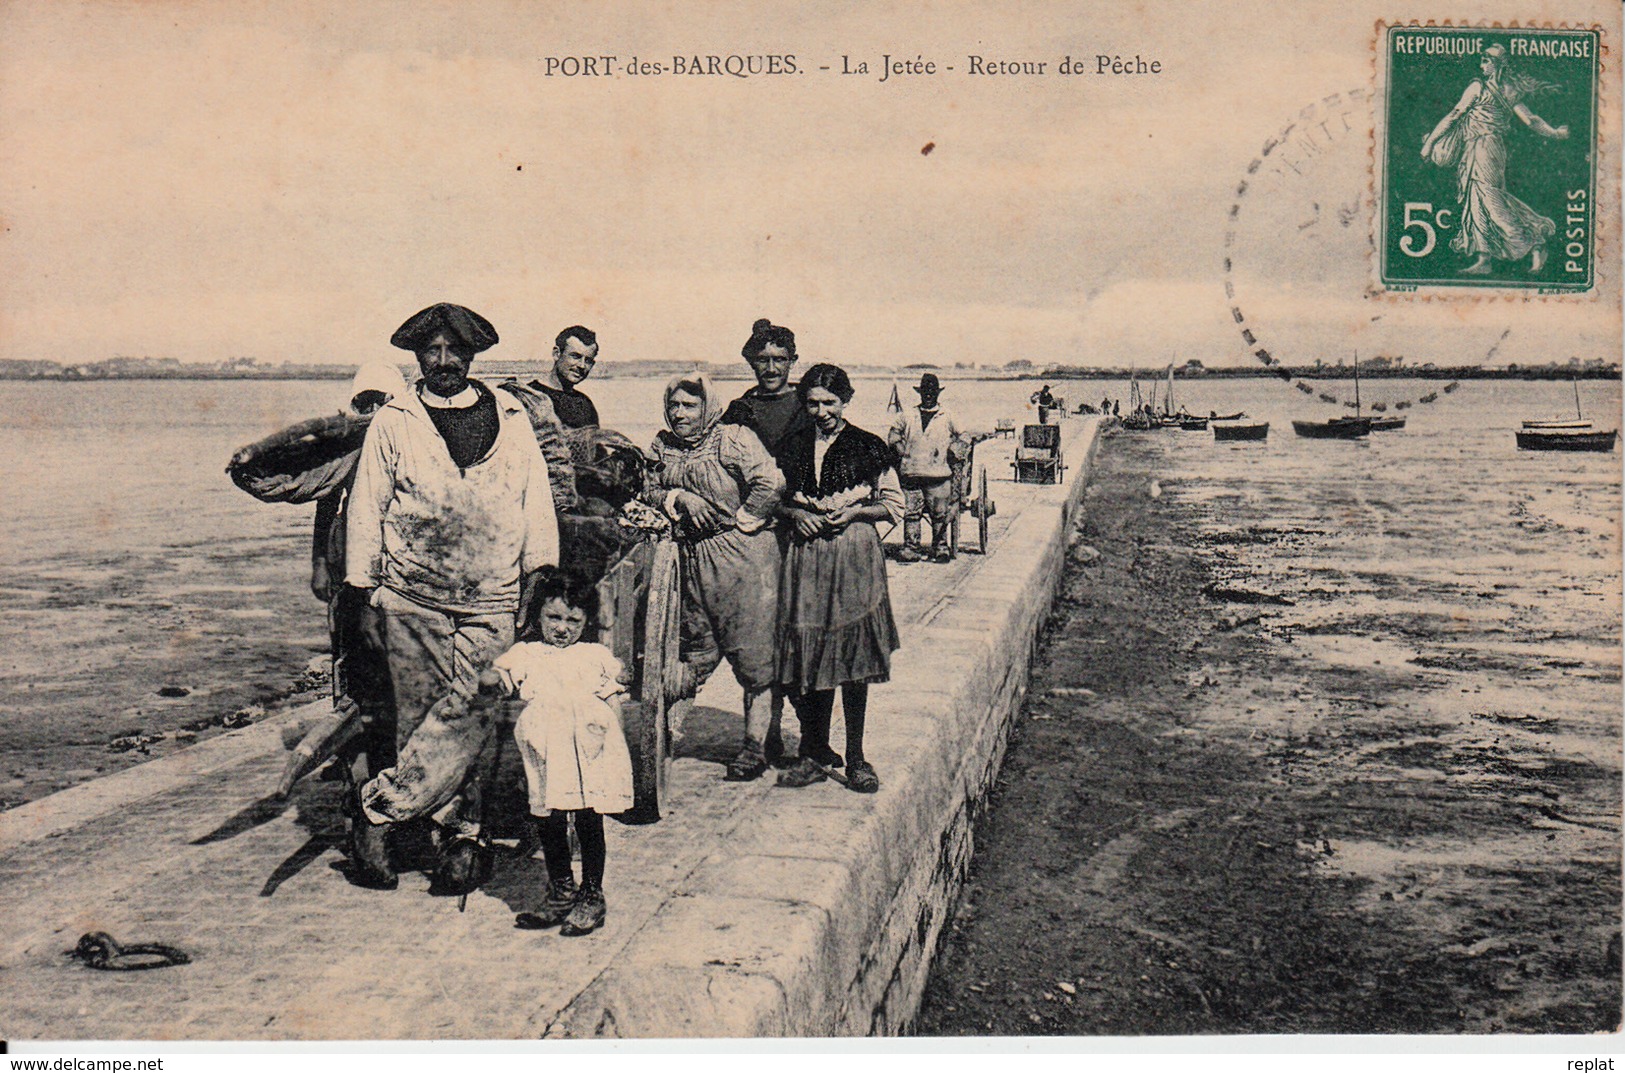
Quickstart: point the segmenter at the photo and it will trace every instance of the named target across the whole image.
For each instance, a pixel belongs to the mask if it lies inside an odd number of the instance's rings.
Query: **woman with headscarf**
[[[1475,275],[1491,272],[1491,259],[1514,261],[1529,256],[1531,273],[1540,272],[1547,257],[1546,245],[1555,233],[1555,223],[1507,191],[1507,137],[1514,118],[1544,138],[1562,140],[1570,136],[1567,125],[1553,127],[1531,110],[1525,100],[1556,91],[1559,87],[1507,69],[1505,48],[1496,43],[1485,48],[1479,64],[1482,77],[1471,81],[1453,109],[1443,117],[1422,142],[1421,156],[1439,166],[1457,168],[1460,225],[1450,244],[1453,250],[1476,258],[1461,271]]]
[[[692,689],[697,689],[726,655],[744,692],[745,724],[741,750],[726,768],[729,781],[749,781],[766,771],[765,740],[771,718],[774,677],[774,632],[780,562],[778,539],[769,526],[785,489],[783,475],[757,433],[741,425],[721,424],[723,405],[706,374],[697,372],[673,378],[664,391],[664,413],[668,429],[658,435],[651,449],[652,471],[641,498],[667,512],[681,550],[682,602],[681,654]]]

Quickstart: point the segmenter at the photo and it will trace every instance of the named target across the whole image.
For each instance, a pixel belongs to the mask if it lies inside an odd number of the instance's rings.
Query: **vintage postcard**
[[[1619,1031],[1621,1007],[1621,8],[1612,0],[1197,2],[297,0],[0,0],[0,905],[0,1050],[337,1041],[551,1047],[556,1041],[938,1039],[1009,1048],[1048,1036],[1080,1049],[1193,1037],[1325,1051],[1369,1035],[1561,1051]]]

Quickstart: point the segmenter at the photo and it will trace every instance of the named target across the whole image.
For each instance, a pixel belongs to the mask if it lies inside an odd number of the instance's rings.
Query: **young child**
[[[526,770],[530,809],[536,819],[549,880],[541,913],[518,913],[515,927],[532,930],[562,925],[560,935],[580,937],[599,928],[607,916],[602,884],[605,866],[604,814],[623,812],[634,805],[631,760],[620,723],[621,665],[606,646],[580,640],[598,610],[596,589],[567,573],[553,572],[538,581],[532,621],[526,623],[519,642],[495,660],[481,678],[481,692],[516,693],[526,704],[513,730]],[[573,815],[582,859],[582,880],[578,889],[573,875],[567,823]]]

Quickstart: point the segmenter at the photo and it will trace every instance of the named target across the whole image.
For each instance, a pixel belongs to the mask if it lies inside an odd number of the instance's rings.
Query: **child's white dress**
[[[526,704],[513,730],[526,770],[531,814],[545,816],[552,810],[591,810],[606,814],[620,813],[633,807],[633,786],[630,756],[616,710],[606,701],[625,691],[619,680],[622,666],[607,647],[594,643],[579,643],[563,648],[542,642],[518,642],[491,665],[507,677]]]

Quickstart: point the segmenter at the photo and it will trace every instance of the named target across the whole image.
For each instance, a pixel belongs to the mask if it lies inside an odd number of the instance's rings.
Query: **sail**
[[[898,386],[894,378],[891,390],[890,399],[886,408],[888,412],[901,412],[903,408],[899,394]]]

